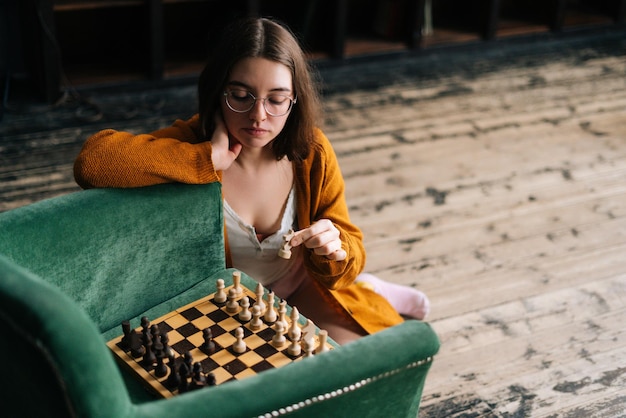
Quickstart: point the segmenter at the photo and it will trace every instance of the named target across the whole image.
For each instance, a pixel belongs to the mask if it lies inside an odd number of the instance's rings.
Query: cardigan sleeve
[[[215,171],[211,158],[211,142],[202,141],[198,132],[198,119],[197,115],[187,121],[177,120],[172,126],[147,134],[134,135],[130,133],[109,129],[101,131],[87,139],[74,164],[74,174],[76,182],[83,188],[104,187],[138,187],[175,182],[197,184],[219,181],[219,174]]]
[[[319,219],[330,219],[341,234],[342,247],[346,252],[347,256],[345,260],[339,261],[330,260],[324,256],[320,256],[308,251],[309,256],[305,258],[305,263],[310,274],[328,288],[333,290],[344,288],[352,284],[356,277],[364,268],[366,257],[361,230],[351,222],[345,197],[345,183],[334,151],[329,141],[320,130],[316,135],[318,139],[311,156],[305,161],[303,169],[298,179],[301,192],[299,196],[298,209],[300,227],[305,228]]]

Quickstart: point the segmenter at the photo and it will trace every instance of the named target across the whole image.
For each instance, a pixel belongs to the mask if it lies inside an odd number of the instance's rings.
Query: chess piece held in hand
[[[290,244],[290,240],[294,237],[295,233],[296,232],[292,229],[288,229],[290,230],[286,233],[288,234],[283,235],[283,243],[281,248],[278,252],[278,256],[284,259],[290,259],[291,257],[291,250],[292,246]]]

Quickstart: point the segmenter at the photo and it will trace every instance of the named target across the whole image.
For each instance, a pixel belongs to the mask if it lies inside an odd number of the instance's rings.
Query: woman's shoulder
[[[337,158],[331,142],[321,128],[315,128],[313,134],[311,144],[310,151],[306,159],[302,162],[313,170],[316,166],[319,169],[337,164]]]

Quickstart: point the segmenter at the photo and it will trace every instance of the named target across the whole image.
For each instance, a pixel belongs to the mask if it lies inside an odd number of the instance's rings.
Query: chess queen
[[[221,182],[227,239],[227,264],[244,272],[295,306],[340,344],[402,322],[402,315],[423,319],[428,312],[430,303],[423,293],[415,289],[394,284],[364,273],[365,253],[360,229],[350,221],[344,193],[344,181],[331,143],[320,128],[321,104],[313,74],[297,41],[288,28],[278,22],[262,18],[250,18],[235,22],[225,29],[210,55],[198,83],[199,113],[188,120],[177,120],[170,127],[140,136],[109,129],[95,134],[86,141],[75,163],[75,179],[81,187],[137,187],[172,182],[195,184]],[[289,257],[278,257],[285,236],[290,230]]]

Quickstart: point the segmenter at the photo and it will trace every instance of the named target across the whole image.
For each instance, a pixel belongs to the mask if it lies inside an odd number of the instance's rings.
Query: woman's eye
[[[285,96],[281,95],[273,95],[268,97],[268,101],[273,104],[279,105],[284,103],[284,102],[288,100],[289,99]]]
[[[250,98],[250,94],[244,91],[232,91],[231,93],[231,97],[236,100],[242,101],[249,100]]]

